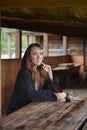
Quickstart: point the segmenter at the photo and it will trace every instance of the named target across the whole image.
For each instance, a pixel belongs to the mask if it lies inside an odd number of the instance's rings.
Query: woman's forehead
[[[43,51],[43,49],[39,47],[35,47],[37,46],[33,47],[32,46],[31,51]]]

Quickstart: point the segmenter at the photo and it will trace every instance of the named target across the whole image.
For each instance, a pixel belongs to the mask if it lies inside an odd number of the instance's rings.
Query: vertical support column
[[[0,42],[0,119],[1,117],[2,110],[2,106],[1,99],[2,101],[1,90],[2,90],[1,85],[1,39]],[[1,27],[0,29],[0,40],[1,38]],[[1,24],[0,23],[0,25],[1,25]]]
[[[15,32],[15,56],[16,58],[20,58],[20,33],[21,35],[20,30],[16,29]]]
[[[67,55],[67,37],[65,36],[63,36],[63,51],[64,55]]]
[[[84,71],[87,71],[87,61],[86,63],[87,59],[87,56],[86,45],[87,47],[86,42],[86,37],[84,37],[83,40],[83,51],[84,63]]]
[[[27,36],[27,47],[29,44],[29,36],[27,34],[26,38]]]
[[[8,32],[8,57],[11,58],[11,36]]]
[[[43,36],[43,44],[44,52],[44,56],[48,56],[48,48],[49,50],[48,45],[48,34],[44,33]]]
[[[2,107],[1,100],[2,100],[1,91],[2,90],[1,85],[1,53],[0,56],[0,117],[1,119],[1,115],[2,109],[1,111]],[[1,52],[1,51],[0,50],[0,52]]]
[[[36,43],[40,43],[38,44],[42,43],[40,41],[40,36],[36,36]]]

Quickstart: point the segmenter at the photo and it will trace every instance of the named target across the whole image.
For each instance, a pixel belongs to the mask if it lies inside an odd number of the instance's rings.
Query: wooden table
[[[70,85],[71,87],[74,83],[75,84],[79,83],[81,79],[80,78],[80,73],[79,75],[80,66],[82,65],[78,64],[73,65],[75,66],[69,67],[55,67],[53,68],[53,72],[58,76],[61,89],[62,88],[70,88]]]
[[[9,115],[0,120],[0,130],[78,130],[87,118],[87,100],[84,100],[80,101],[75,101],[67,103],[63,101],[49,102],[41,102],[28,104],[28,105]]]

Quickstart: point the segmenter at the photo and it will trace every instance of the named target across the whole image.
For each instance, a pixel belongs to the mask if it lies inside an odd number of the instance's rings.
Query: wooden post
[[[11,57],[11,36],[12,35],[8,34],[8,55],[10,59]]]
[[[1,99],[2,99],[1,94],[1,89],[2,91],[1,86],[1,41],[0,44],[0,119],[1,117],[2,108]],[[1,37],[1,33],[0,34],[0,39]],[[0,31],[1,32],[1,28]]]
[[[2,91],[1,86],[1,53],[0,55],[0,119],[1,117],[1,111],[2,107],[1,102],[2,97],[1,96],[1,89]]]
[[[25,36],[27,37],[27,47],[29,44],[29,35]]]
[[[41,36],[36,36],[36,43],[37,43],[41,44],[40,37]]]
[[[15,32],[15,37],[16,41],[15,48],[15,56],[16,58],[20,58],[20,30],[16,29]]]
[[[63,36],[63,50],[65,56],[67,53],[67,37],[65,36]]]
[[[43,36],[43,46],[44,52],[44,56],[48,56],[48,34],[44,33]]]

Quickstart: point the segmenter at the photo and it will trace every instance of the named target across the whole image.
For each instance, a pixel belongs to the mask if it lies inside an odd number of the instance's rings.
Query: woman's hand
[[[66,93],[65,92],[61,92],[59,93],[55,93],[55,94],[57,98],[57,100],[64,100],[66,97]]]
[[[43,63],[41,65],[43,69],[47,72],[50,79],[53,80],[53,78],[51,66]]]

